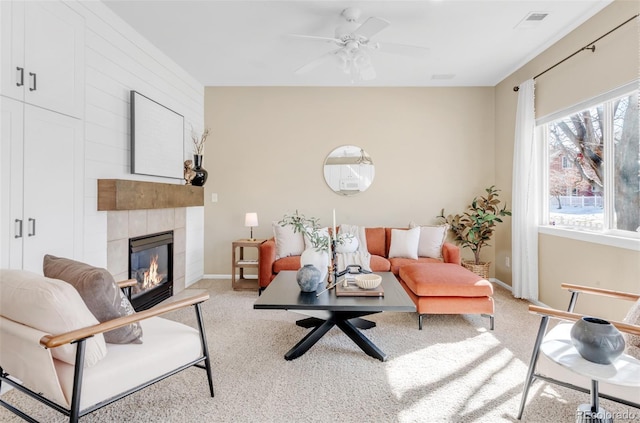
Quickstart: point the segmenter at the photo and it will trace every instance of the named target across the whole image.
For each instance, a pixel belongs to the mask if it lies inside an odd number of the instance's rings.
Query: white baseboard
[[[489,280],[493,283],[495,283],[512,292],[512,287],[509,285],[496,278],[490,278]]]
[[[203,279],[223,279],[230,280],[232,275],[228,274],[204,274],[202,278]],[[258,275],[248,275],[243,278],[245,279],[258,279]]]
[[[512,286],[508,285],[505,283],[496,278],[490,278],[490,281],[497,284],[510,291],[511,292],[513,292]],[[549,306],[539,301],[535,301],[527,299],[527,301],[528,301],[535,305],[543,307],[550,308]]]

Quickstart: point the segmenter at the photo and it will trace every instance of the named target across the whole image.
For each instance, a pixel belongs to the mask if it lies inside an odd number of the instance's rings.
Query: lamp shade
[[[258,226],[258,218],[257,213],[253,212],[249,212],[251,213],[246,213],[245,218],[245,226],[248,227],[254,227]]]

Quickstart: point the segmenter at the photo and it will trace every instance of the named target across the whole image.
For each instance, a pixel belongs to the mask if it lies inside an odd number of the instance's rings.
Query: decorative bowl
[[[378,287],[381,283],[382,279],[380,275],[372,274],[361,274],[355,276],[355,280],[358,287],[362,289],[373,289]]]

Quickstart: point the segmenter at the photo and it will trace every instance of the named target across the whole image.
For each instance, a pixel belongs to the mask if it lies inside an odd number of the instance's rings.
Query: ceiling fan
[[[376,73],[372,65],[370,53],[376,51],[414,57],[424,58],[428,52],[428,48],[410,45],[382,42],[372,42],[371,38],[389,26],[390,22],[384,19],[376,17],[369,17],[363,24],[357,23],[362,11],[356,8],[347,8],[342,11],[341,16],[347,21],[336,28],[334,37],[293,34],[288,34],[291,36],[328,42],[336,44],[338,48],[322,55],[297,69],[296,73],[300,74],[308,72],[328,61],[336,61],[343,71],[351,76],[352,83],[356,80],[362,80],[366,81],[375,79]]]

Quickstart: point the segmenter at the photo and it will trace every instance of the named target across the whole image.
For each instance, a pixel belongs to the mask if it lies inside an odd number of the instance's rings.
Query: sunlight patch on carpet
[[[399,415],[400,421],[415,421],[426,418],[437,420],[453,416],[463,419],[470,415],[482,415],[485,407],[488,411],[511,401],[516,408],[523,380],[513,380],[513,374],[526,374],[527,366],[490,333],[485,332],[473,337],[456,342],[435,344],[403,355],[391,361],[386,367],[387,377],[392,393],[407,406]],[[442,402],[442,398],[456,398],[450,402]],[[432,414],[424,416],[425,409],[429,409]],[[432,406],[437,401],[437,407]]]

